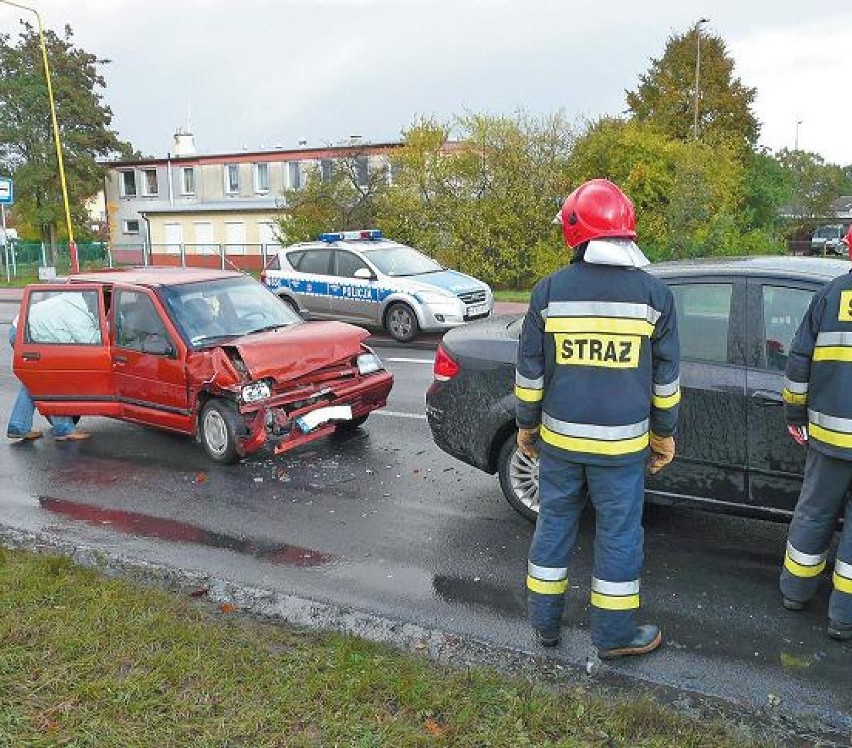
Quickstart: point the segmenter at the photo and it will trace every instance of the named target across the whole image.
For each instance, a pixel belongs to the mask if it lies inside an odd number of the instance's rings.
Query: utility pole
[[[699,95],[700,73],[700,26],[710,20],[707,18],[701,18],[695,23],[696,47],[695,81],[694,90],[694,111],[693,134],[693,139],[698,141],[699,113]]]

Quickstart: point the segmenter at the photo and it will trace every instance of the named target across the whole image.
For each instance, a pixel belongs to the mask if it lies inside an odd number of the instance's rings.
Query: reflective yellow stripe
[[[648,433],[629,439],[606,441],[585,438],[565,436],[552,431],[542,424],[540,436],[544,442],[569,451],[606,455],[617,455],[628,454],[643,450],[649,444],[649,437]]]
[[[543,398],[543,390],[539,389],[533,389],[516,386],[515,389],[515,394],[518,399],[527,402],[540,402]]]
[[[852,594],[852,580],[844,577],[835,572],[833,575],[834,588],[839,591],[848,594]]]
[[[847,448],[852,448],[852,434],[842,433],[828,430],[811,422],[809,425],[809,433],[810,437],[831,445]]]
[[[802,578],[810,578],[819,575],[824,569],[826,565],[825,560],[815,565],[807,566],[800,564],[793,560],[788,553],[785,556],[784,566],[792,575]]]
[[[817,347],[814,349],[813,360],[818,361],[832,360],[833,361],[852,361],[852,347],[840,346],[827,346],[823,347]]]
[[[592,332],[616,334],[628,334],[650,336],[654,330],[654,326],[649,321],[638,319],[610,318],[602,317],[548,317],[545,324],[545,332]]]
[[[787,389],[783,389],[782,396],[784,402],[793,405],[806,405],[808,397],[807,394],[796,394]]]
[[[625,610],[640,608],[640,599],[639,594],[623,596],[612,596],[606,595],[596,592],[591,592],[591,604],[598,608],[610,610]]]
[[[540,580],[528,575],[526,581],[527,587],[530,591],[545,595],[556,595],[565,593],[568,587],[568,579],[557,581],[546,581]]]
[[[663,409],[672,408],[680,402],[681,396],[679,389],[678,391],[671,395],[667,396],[652,396],[652,404],[654,407]]]

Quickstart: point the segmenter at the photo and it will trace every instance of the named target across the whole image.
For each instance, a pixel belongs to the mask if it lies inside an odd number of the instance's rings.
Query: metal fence
[[[134,266],[202,267],[239,270],[245,272],[258,272],[265,267],[270,256],[281,246],[277,244],[165,244],[148,245],[141,243],[111,245],[107,243],[77,243],[78,264],[81,270]],[[6,280],[39,278],[39,268],[54,268],[57,275],[70,273],[70,256],[67,244],[56,245],[53,249],[47,244],[20,242],[16,241],[0,247],[0,260]]]

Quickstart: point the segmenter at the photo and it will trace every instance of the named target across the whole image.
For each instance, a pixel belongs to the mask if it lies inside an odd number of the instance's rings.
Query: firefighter
[[[847,493],[852,477],[852,274],[847,273],[833,280],[815,294],[792,342],[786,368],[784,392],[785,414],[789,432],[799,444],[807,446],[804,480],[789,531],[780,583],[783,606],[790,611],[803,610],[816,591],[820,576],[826,565],[829,546],[839,517],[845,516],[833,571],[833,588],[829,603],[827,632],[830,637],[843,641],[852,639],[852,504]],[[852,259],[852,229],[851,225],[843,241]]]
[[[655,473],[672,460],[679,399],[679,346],[673,297],[666,285],[641,269],[648,261],[636,245],[635,214],[631,201],[610,181],[596,178],[580,186],[564,202],[560,216],[566,245],[575,251],[571,263],[540,281],[534,288],[520,339],[515,386],[519,450],[531,458],[539,456],[539,517],[529,553],[527,584],[529,617],[542,646],[558,645],[568,579],[568,564],[577,536],[580,516],[588,495],[596,513],[596,528],[593,577],[591,581],[592,639],[601,659],[648,653],[662,643],[657,625],[636,625],[643,550],[642,517],[645,467]]]

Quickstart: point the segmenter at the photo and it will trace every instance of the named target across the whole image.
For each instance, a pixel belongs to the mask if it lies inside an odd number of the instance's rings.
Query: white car
[[[269,260],[261,277],[262,282],[301,315],[311,319],[338,319],[370,327],[384,327],[392,337],[401,342],[412,341],[420,331],[429,332],[444,331],[461,325],[468,321],[488,317],[493,313],[493,293],[488,285],[472,277],[444,268],[432,259],[411,247],[386,239],[377,229],[322,234],[317,241],[300,243],[279,249]]]

